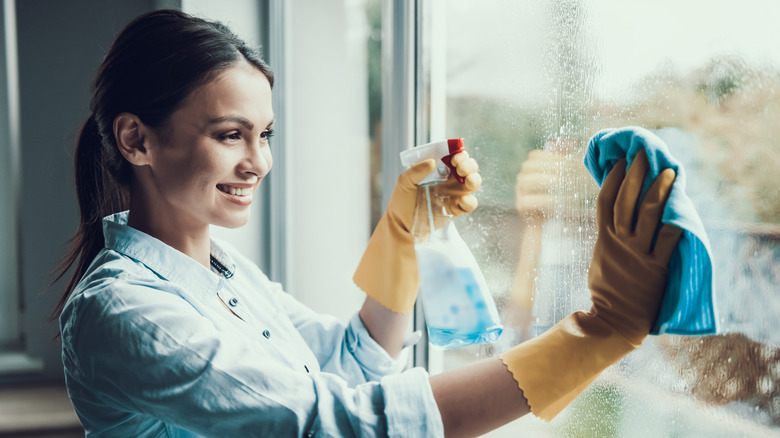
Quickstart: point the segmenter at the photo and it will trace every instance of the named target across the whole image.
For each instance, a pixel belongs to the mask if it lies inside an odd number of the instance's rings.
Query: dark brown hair
[[[94,258],[103,247],[102,217],[128,209],[131,167],[118,150],[113,132],[114,119],[122,112],[134,113],[148,126],[161,127],[192,91],[222,71],[243,59],[261,71],[273,86],[273,74],[270,68],[262,59],[258,50],[251,48],[221,23],[197,18],[176,10],[158,10],[139,16],[126,26],[116,37],[94,78],[90,103],[92,113],[81,128],[75,148],[75,180],[80,211],[80,224],[76,235],[71,239],[69,251],[58,268],[56,282],[72,267],[76,268],[51,318],[58,318],[70,295]]]

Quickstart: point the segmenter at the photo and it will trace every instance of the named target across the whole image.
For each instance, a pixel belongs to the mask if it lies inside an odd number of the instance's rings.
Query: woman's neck
[[[194,225],[178,219],[169,215],[162,215],[154,212],[161,210],[148,205],[140,199],[131,195],[128,222],[128,226],[152,236],[192,258],[207,268],[210,268],[210,234],[208,224],[202,224]]]

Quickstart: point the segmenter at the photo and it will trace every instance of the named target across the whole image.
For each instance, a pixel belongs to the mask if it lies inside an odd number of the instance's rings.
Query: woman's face
[[[272,167],[272,157],[268,141],[272,135],[273,117],[270,83],[261,71],[242,61],[195,90],[172,115],[166,125],[156,130],[152,141],[157,142],[149,168],[151,177],[145,195],[154,199],[150,206],[154,217],[182,230],[202,227],[211,224],[232,228],[244,225],[249,219],[251,202],[260,182]]]

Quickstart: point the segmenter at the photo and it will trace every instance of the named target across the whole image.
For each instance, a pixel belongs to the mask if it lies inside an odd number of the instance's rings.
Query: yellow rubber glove
[[[419,280],[412,228],[418,191],[417,184],[436,169],[434,160],[424,160],[412,166],[400,175],[391,196],[386,210],[373,233],[363,256],[353,277],[355,284],[368,295],[387,308],[397,313],[408,313],[413,309],[419,286]],[[452,163],[458,175],[465,177],[465,182],[461,185],[452,174],[447,182],[441,184],[442,190],[448,194],[445,200],[447,209],[455,216],[473,211],[477,206],[477,200],[472,193],[480,188],[482,182],[476,161],[464,151],[452,157]]]
[[[548,422],[562,410],[606,368],[640,345],[649,332],[664,294],[669,261],[682,231],[668,224],[661,226],[655,247],[652,242],[675,178],[674,170],[668,168],[656,178],[638,210],[636,227],[632,226],[638,197],[649,166],[645,152],[640,151],[627,173],[625,160],[619,161],[607,177],[598,196],[597,207],[598,235],[589,274],[589,284],[593,305],[589,313],[577,312],[565,318],[541,335],[523,343],[499,356],[522,391],[533,413]]]

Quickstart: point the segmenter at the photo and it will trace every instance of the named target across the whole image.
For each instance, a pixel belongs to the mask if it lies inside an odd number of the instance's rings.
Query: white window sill
[[[33,357],[21,352],[6,352],[4,353],[0,353],[0,375],[13,374],[27,373],[42,372],[44,368],[43,360],[38,358]]]

